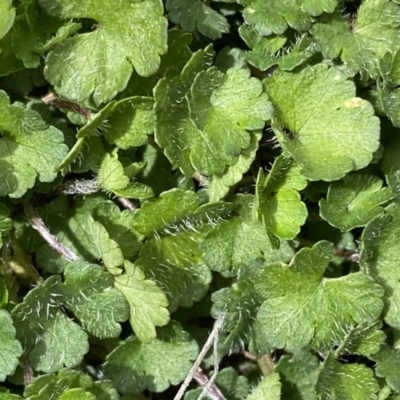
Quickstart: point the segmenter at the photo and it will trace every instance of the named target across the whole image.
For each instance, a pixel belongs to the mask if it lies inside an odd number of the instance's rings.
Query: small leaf
[[[257,387],[247,399],[248,400],[281,400],[281,391],[282,385],[280,381],[280,377],[278,373],[274,372],[265,377],[259,382]]]
[[[385,379],[391,388],[396,392],[400,392],[400,350],[394,349],[387,345],[383,345],[378,353],[370,357],[374,361],[377,363],[375,370],[377,376]]]
[[[330,185],[328,190],[327,199],[321,199],[319,203],[321,217],[327,221],[333,226],[337,227],[343,232],[350,231],[352,228],[365,226],[370,220],[384,212],[382,204],[386,203],[397,196],[388,187],[382,188],[383,182],[377,177],[373,175],[362,173],[352,173],[347,175],[340,181],[334,182]]]
[[[325,241],[320,241],[311,248],[303,248],[294,257],[289,265],[278,263],[266,266],[260,273],[256,281],[255,287],[261,296],[266,299],[259,309],[257,318],[267,333],[268,341],[273,347],[280,348],[298,349],[309,344],[314,348],[321,350],[326,349],[344,338],[347,330],[358,324],[366,324],[374,322],[382,312],[383,304],[382,300],[383,290],[368,276],[361,272],[354,273],[338,278],[325,278],[323,274],[332,256],[332,244]]]
[[[191,176],[195,171],[190,161],[191,148],[186,144],[193,142],[193,137],[197,136],[197,129],[193,123],[189,118],[189,110],[186,98],[194,79],[199,72],[212,65],[214,54],[209,45],[205,50],[199,50],[194,53],[181,72],[175,68],[168,69],[165,74],[164,78],[160,79],[154,89],[154,101],[155,99],[154,111],[156,116],[155,135],[155,140],[160,147],[164,149],[166,156],[171,163],[173,168],[179,167],[186,176]]]
[[[255,158],[261,136],[259,133],[251,133],[251,141],[249,147],[242,150],[237,162],[233,166],[227,167],[222,174],[214,174],[211,180],[207,186],[207,191],[210,203],[217,202],[228,194],[230,187],[241,181],[244,173],[248,171]]]
[[[267,36],[273,33],[278,34],[282,34],[289,26],[298,31],[306,31],[311,25],[311,16],[304,12],[296,0],[270,0],[268,4],[261,0],[239,0],[238,3],[246,5],[243,11],[242,11],[245,22],[249,25],[253,25],[261,36]]]
[[[65,298],[65,304],[74,314],[88,332],[99,338],[103,338],[118,337],[121,332],[121,327],[119,323],[127,320],[129,315],[129,309],[126,301],[119,291],[112,288],[113,282],[113,276],[97,265],[90,264],[85,262],[75,262],[70,264],[65,268],[64,273],[65,281],[63,287],[63,294]]]
[[[273,371],[280,373],[282,384],[282,398],[289,400],[317,400],[317,395],[315,387],[317,376],[317,370],[319,366],[318,358],[305,348],[290,355],[285,355],[280,358]]]
[[[360,267],[367,272],[385,289],[385,300],[384,319],[387,324],[398,329],[400,328],[400,323],[397,310],[400,305],[400,284],[398,270],[396,266],[399,255],[397,250],[398,246],[398,239],[400,232],[400,205],[396,202],[385,208],[386,215],[379,216],[368,223],[363,232],[361,240]]]
[[[281,241],[279,249],[275,249],[269,238],[265,225],[252,219],[251,214],[251,207],[254,202],[254,196],[250,195],[241,196],[236,197],[236,203],[238,216],[233,216],[229,219],[218,224],[210,229],[206,234],[203,241],[200,246],[202,253],[202,258],[211,269],[220,273],[224,276],[228,277],[236,275],[239,267],[251,259],[262,258],[269,262],[274,262],[280,260],[284,260],[289,261],[293,254],[293,251],[287,242]]]
[[[15,16],[15,9],[12,5],[12,0],[1,0],[0,3],[0,13],[1,17],[0,22],[0,39],[2,39],[13,25],[14,20]]]
[[[376,398],[376,395],[379,390],[379,385],[374,377],[373,370],[362,364],[343,364],[339,362],[329,353],[320,369],[316,388],[321,399],[329,399],[333,396],[339,399],[353,399],[368,400]]]
[[[108,142],[117,146],[122,149],[128,149],[131,147],[138,147],[144,145],[147,141],[147,135],[153,133],[154,129],[153,100],[148,97],[144,97],[134,96],[136,97],[126,98],[117,102],[114,106],[111,113],[108,117],[106,125],[102,129],[104,136]]]
[[[172,23],[181,25],[182,29],[187,32],[194,32],[197,30],[205,36],[214,40],[222,37],[222,33],[229,33],[229,24],[226,19],[226,18],[211,8],[211,6],[205,4],[200,0],[167,0],[166,4],[166,8],[168,12],[168,16]]]
[[[325,13],[330,13],[334,12],[338,4],[338,0],[297,0],[297,3],[301,5],[302,10],[306,11],[308,13],[313,16],[317,16],[322,14]]]
[[[322,16],[320,21],[313,25],[311,32],[315,38],[317,47],[324,57],[334,59],[339,57],[355,71],[361,71],[362,76],[367,74],[376,79],[378,72],[378,61],[387,51],[392,53],[399,47],[398,40],[398,30],[400,26],[400,9],[398,5],[388,0],[366,0],[360,6],[356,15],[352,16],[350,25],[343,14],[339,11],[332,14],[326,14]]]
[[[0,113],[2,117],[0,124],[2,135],[0,139],[0,195],[18,198],[25,194],[27,190],[33,187],[38,176],[40,182],[53,182],[57,175],[55,169],[67,153],[67,147],[63,142],[63,133],[52,126],[47,126],[38,113],[18,106],[9,104],[9,99],[5,92],[0,91]]]
[[[146,389],[152,392],[160,393],[167,389],[170,385],[176,385],[183,381],[189,371],[198,352],[198,347],[195,341],[190,339],[188,333],[182,330],[181,326],[175,322],[171,322],[167,327],[159,329],[157,338],[148,344],[144,344],[134,337],[129,338],[108,355],[107,360],[103,368],[106,376],[113,381],[114,387],[118,389],[121,393],[139,393]]]
[[[105,266],[110,273],[114,275],[119,275],[122,271],[122,269],[117,267],[122,266],[124,259],[121,249],[115,241],[111,239],[105,227],[98,222],[91,220],[90,223],[90,233],[101,257],[103,261]]]
[[[370,163],[374,152],[379,148],[379,119],[375,117],[372,106],[364,100],[355,96],[355,87],[353,83],[347,80],[347,76],[337,68],[329,68],[321,64],[313,67],[307,67],[297,74],[276,71],[272,78],[268,78],[264,81],[267,92],[275,106],[276,114],[276,119],[273,124],[274,131],[281,145],[302,167],[303,174],[310,180],[324,180],[328,181],[340,179],[349,171],[361,169]],[[292,134],[285,133],[284,128],[288,129]]]
[[[94,18],[98,24],[97,29],[65,40],[54,47],[46,57],[45,77],[56,87],[58,94],[72,101],[81,103],[92,95],[94,102],[98,105],[111,99],[120,91],[124,89],[132,73],[133,67],[140,76],[150,76],[156,72],[160,64],[160,55],[166,52],[166,41],[167,21],[163,16],[163,6],[158,0],[146,0],[139,2],[131,2],[121,5],[118,0],[114,0],[102,5],[90,1],[50,0],[39,0],[39,4],[51,15],[61,19],[82,18]]]
[[[264,178],[262,170],[260,169],[256,185],[256,199],[253,208],[254,212],[258,214],[258,218],[265,224],[267,229],[274,235],[282,239],[293,239],[300,232],[300,226],[304,224],[308,214],[307,208],[301,200],[300,194],[296,191],[288,187],[284,187],[272,194],[268,190],[273,189],[273,185],[279,186],[279,180],[284,181],[284,177],[279,173],[283,172],[277,167],[272,169],[268,176],[267,180]],[[286,175],[289,169],[282,173]]]
[[[247,343],[252,334],[254,323],[258,308],[261,303],[261,299],[254,291],[254,277],[259,269],[263,264],[262,260],[255,260],[239,268],[236,282],[230,287],[225,287],[213,293],[211,298],[213,303],[211,311],[211,315],[217,319],[221,312],[226,311],[224,322],[221,332],[227,332],[228,336],[224,339],[224,343],[228,343],[231,349],[240,348],[241,343]]]
[[[173,189],[169,191],[163,192],[158,199],[145,202],[139,210],[134,214],[134,227],[137,232],[147,236],[153,233],[164,229],[177,223],[180,219],[184,218],[187,214],[193,213],[198,207],[200,203],[199,199],[196,193],[179,189]]]
[[[168,301],[166,296],[153,280],[146,280],[145,276],[141,270],[128,261],[125,261],[125,266],[126,274],[116,277],[114,285],[116,289],[123,293],[130,306],[130,321],[132,328],[139,340],[143,343],[150,343],[156,336],[155,326],[164,326],[169,322]]]
[[[86,333],[74,322],[69,319],[61,310],[63,299],[60,277],[55,275],[47,279],[44,284],[30,291],[25,297],[23,302],[17,305],[12,312],[18,339],[24,347],[30,364],[35,371],[52,372],[57,371],[64,367],[73,367],[79,364],[88,350],[88,338]],[[25,329],[29,323],[30,330]]]
[[[178,306],[185,307],[191,307],[195,301],[201,300],[207,292],[212,278],[210,270],[201,259],[201,254],[198,243],[201,237],[200,234],[188,232],[180,232],[172,236],[164,236],[160,238],[153,238],[147,241],[141,249],[138,260],[134,264],[144,272],[145,276],[151,278],[161,287],[168,298],[170,312],[176,311]]]
[[[198,129],[202,133],[195,142],[191,154],[191,163],[197,171],[206,175],[223,172],[226,165],[232,165],[236,163],[242,150],[250,145],[250,138],[248,130],[262,129],[265,122],[271,118],[272,108],[267,96],[263,93],[261,83],[255,78],[250,78],[250,71],[243,69],[229,69],[225,75],[214,67],[200,73],[196,76],[187,99],[191,118]]]
[[[64,26],[60,21],[55,18],[49,17],[44,10],[37,5],[37,1],[33,1],[26,6],[24,14],[17,16],[13,28],[13,33],[12,42],[17,58],[22,60],[26,68],[37,68],[40,64],[41,54],[48,50],[54,45],[62,41],[79,30],[82,24],[71,22],[66,22]]]
[[[8,312],[4,310],[0,310],[0,341],[2,344],[0,348],[0,358],[2,361],[0,364],[0,382],[5,382],[7,375],[13,374],[18,365],[20,358],[23,352],[22,347],[19,341],[15,340],[15,333],[16,333],[11,316]]]

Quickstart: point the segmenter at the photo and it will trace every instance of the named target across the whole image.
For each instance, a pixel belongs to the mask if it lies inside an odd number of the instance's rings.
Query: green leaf
[[[0,358],[2,361],[0,364],[0,382],[4,382],[7,376],[13,374],[17,367],[19,362],[19,359],[23,352],[21,344],[14,338],[16,333],[11,316],[6,310],[0,310],[0,340],[2,344],[0,348]]]
[[[107,153],[104,156],[101,162],[99,172],[98,170],[97,182],[100,188],[110,191],[118,196],[130,198],[138,198],[145,199],[153,196],[153,192],[151,188],[137,182],[130,182],[129,177],[125,175],[124,167],[121,162],[117,159],[116,155],[111,155]]]
[[[121,211],[119,207],[115,203],[110,201],[99,203],[93,210],[93,218],[101,223],[106,229],[110,237],[116,242],[117,242],[122,252],[125,259],[129,259],[133,256],[138,253],[141,245],[141,236],[133,230],[133,213],[129,210],[125,210]]]
[[[377,363],[375,370],[378,377],[384,378],[391,388],[396,392],[400,392],[400,376],[399,372],[400,362],[400,350],[394,349],[387,345],[383,345],[378,353],[370,357],[374,361]]]
[[[400,284],[399,277],[396,266],[399,255],[397,250],[398,238],[400,227],[400,205],[397,203],[393,203],[386,208],[386,215],[379,216],[368,223],[363,232],[361,242],[360,267],[373,276],[376,280],[385,290],[385,302],[384,319],[386,323],[398,329],[400,328],[400,321],[397,310],[400,304]]]
[[[130,307],[130,320],[131,326],[139,340],[143,343],[150,343],[156,336],[155,327],[166,325],[169,321],[170,317],[167,309],[168,305],[168,301],[166,296],[156,284],[151,280],[146,280],[145,276],[141,270],[128,261],[125,261],[125,266],[126,274],[116,277],[114,285],[126,298]]]
[[[257,185],[261,191],[268,193],[276,192],[282,189],[294,189],[298,191],[303,190],[307,185],[307,179],[301,172],[301,168],[299,164],[295,162],[293,158],[286,153],[283,153],[275,158],[274,162],[271,169],[268,174],[263,176],[259,175]]]
[[[378,61],[388,51],[393,53],[399,46],[398,41],[398,30],[400,26],[400,9],[398,5],[388,0],[365,0],[359,7],[357,15],[351,17],[350,24],[340,12],[322,15],[320,22],[313,25],[311,32],[315,38],[316,44],[324,57],[334,59],[339,57],[355,71],[360,71],[363,75],[367,74],[374,78],[378,76]]]
[[[202,34],[207,37],[214,40],[220,38],[223,33],[229,33],[229,24],[226,18],[211,8],[211,6],[205,4],[200,0],[167,0],[166,7],[170,21],[175,24],[180,24],[183,30],[187,32],[194,32],[197,30]]]
[[[4,278],[0,278],[0,309],[5,308],[5,307],[8,302],[8,293],[6,285],[3,279]]]
[[[264,71],[277,64],[281,70],[292,70],[303,63],[308,59],[315,54],[315,47],[308,36],[304,35],[289,44],[285,46],[289,39],[284,36],[261,37],[256,29],[242,24],[239,28],[239,34],[251,50],[244,52],[243,56],[248,62],[259,70]]]
[[[2,387],[0,387],[0,395],[2,400],[23,400],[23,397],[13,394],[9,393],[9,390]]]
[[[242,11],[245,22],[249,25],[253,25],[261,36],[267,36],[273,34],[282,34],[289,26],[294,29],[301,32],[308,30],[311,25],[311,16],[304,12],[296,0],[270,0],[268,4],[261,0],[239,0],[238,3],[246,5],[243,11]]]
[[[211,269],[220,273],[224,276],[228,277],[236,275],[239,267],[252,259],[259,258],[263,258],[268,262],[274,262],[280,260],[284,260],[289,261],[293,254],[293,251],[287,242],[281,241],[279,249],[275,249],[270,240],[264,224],[252,219],[251,214],[251,207],[254,202],[254,196],[250,195],[240,196],[236,197],[236,203],[238,216],[233,216],[228,220],[222,222],[211,228],[206,234],[203,241],[200,246],[202,253],[202,258]]]
[[[335,180],[343,177],[347,172],[363,168],[371,162],[374,152],[379,148],[379,119],[373,115],[373,108],[369,103],[355,96],[355,87],[353,83],[347,80],[347,76],[337,68],[329,68],[323,65],[318,65],[314,67],[307,67],[297,74],[276,71],[272,78],[268,78],[264,81],[267,92],[275,107],[276,119],[273,125],[274,131],[282,147],[302,166],[304,175],[311,180]],[[287,129],[292,133],[286,134],[283,128]]]
[[[300,232],[300,226],[304,224],[308,214],[307,208],[302,201],[299,193],[291,188],[290,178],[296,178],[293,175],[294,169],[291,162],[285,164],[285,159],[281,156],[275,162],[270,172],[266,178],[260,168],[256,185],[256,198],[253,207],[253,211],[272,234],[282,239],[293,239]],[[292,185],[295,187],[298,182],[294,181]],[[298,179],[302,176],[298,174]],[[292,173],[290,177],[290,170]]]
[[[106,126],[102,129],[104,136],[110,144],[114,144],[120,148],[125,149],[132,147],[138,147],[144,145],[147,141],[147,135],[153,133],[154,127],[153,102],[152,98],[136,96],[136,97],[127,98],[117,102],[113,108],[111,114],[108,118]]]
[[[334,12],[338,4],[338,0],[297,0],[297,3],[301,5],[302,10],[303,10],[313,16],[317,16],[324,13],[330,13]]]
[[[162,392],[167,389],[170,385],[176,385],[183,381],[189,371],[198,352],[198,347],[195,341],[190,339],[188,333],[182,330],[181,326],[177,322],[173,322],[166,327],[159,329],[157,338],[147,345],[134,338],[129,338],[108,355],[106,363],[104,365],[104,372],[107,377],[113,381],[114,386],[122,393],[139,393],[146,389],[157,393]]]
[[[201,237],[199,233],[183,232],[175,233],[175,236],[165,236],[148,240],[141,249],[138,260],[134,264],[143,271],[146,277],[151,278],[158,284],[167,296],[169,303],[169,310],[173,313],[179,306],[186,307],[191,307],[195,301],[201,300],[207,292],[212,278],[210,270],[201,259],[201,254],[198,243]]]
[[[233,166],[227,167],[222,174],[214,174],[207,186],[207,191],[210,203],[219,201],[228,194],[230,187],[241,181],[243,174],[247,172],[255,158],[261,136],[259,133],[251,133],[251,141],[249,147],[241,151],[237,162]]]
[[[17,16],[13,28],[13,33],[12,42],[17,58],[22,60],[26,68],[35,68],[40,65],[41,55],[43,52],[48,51],[54,45],[61,42],[69,36],[77,32],[81,27],[80,23],[67,22],[64,26],[60,21],[55,18],[49,17],[44,10],[37,5],[37,1],[33,1],[26,6],[24,14]],[[57,34],[52,37],[55,32]]]
[[[158,74],[164,75],[167,69],[174,67],[181,70],[190,59],[192,55],[189,45],[193,39],[191,34],[182,32],[180,29],[172,29],[168,31],[168,52],[161,57],[161,64],[159,69]]]
[[[30,364],[35,371],[52,372],[60,370],[63,366],[73,367],[79,364],[88,350],[88,341],[87,334],[74,322],[69,319],[61,310],[63,298],[62,290],[59,285],[61,284],[59,276],[55,275],[47,279],[44,284],[30,291],[22,302],[13,309],[12,314],[17,334],[17,338],[24,347]],[[30,330],[25,329],[29,323]]]
[[[136,211],[134,218],[134,227],[136,231],[144,235],[148,236],[156,232],[161,231],[166,228],[175,224],[189,214],[194,212],[200,204],[197,194],[191,191],[187,191],[180,189],[173,189],[169,191],[163,192],[158,199],[145,202],[140,209]]]
[[[24,395],[26,399],[35,400],[45,400],[52,399],[56,400],[68,398],[77,399],[85,398],[86,395],[88,399],[109,400],[119,400],[119,393],[111,386],[111,382],[106,380],[94,382],[89,376],[77,371],[64,369],[55,374],[42,375],[34,379],[32,383],[25,388]],[[75,394],[80,396],[82,392],[82,397],[70,397]]]
[[[350,231],[352,228],[365,226],[371,220],[378,215],[382,214],[384,211],[381,205],[395,198],[396,196],[391,189],[386,187],[382,188],[383,182],[376,176],[369,174],[356,172],[347,175],[340,181],[334,182],[330,185],[328,190],[327,199],[321,199],[319,203],[321,217],[327,221],[333,226],[337,227],[343,232]]]
[[[15,16],[15,9],[12,5],[12,0],[1,0],[0,3],[0,13],[1,17],[0,22],[0,39],[2,39],[7,33],[13,25],[14,20]]]
[[[189,119],[189,111],[187,101],[185,96],[189,91],[194,79],[199,72],[211,66],[214,57],[214,53],[209,45],[205,50],[198,50],[187,63],[179,74],[176,68],[169,69],[165,74],[164,78],[159,80],[154,90],[154,98],[155,102],[154,109],[156,117],[155,134],[155,140],[160,147],[163,148],[166,156],[171,163],[173,168],[179,167],[186,176],[190,176],[195,172],[190,160],[191,148],[186,144],[193,141],[193,138],[197,136],[197,130],[192,120]]]
[[[278,373],[274,372],[265,377],[259,382],[257,387],[247,399],[248,400],[281,400],[281,391],[282,385],[280,381],[280,377]]]
[[[150,76],[156,72],[160,64],[160,56],[166,52],[166,41],[167,21],[163,16],[163,6],[158,0],[149,0],[121,4],[116,0],[100,6],[97,2],[90,0],[80,1],[58,0],[39,0],[39,4],[51,15],[62,19],[79,18],[93,18],[98,24],[97,29],[65,40],[54,47],[46,57],[45,77],[56,87],[57,92],[67,99],[81,103],[92,95],[94,102],[98,105],[114,97],[117,93],[125,88],[134,68],[140,76]]]
[[[65,268],[64,274],[65,279],[62,292],[64,296],[65,303],[69,310],[73,312],[84,328],[91,334],[99,338],[119,337],[121,331],[121,327],[119,323],[127,320],[129,315],[129,307],[124,297],[119,291],[112,288],[114,280],[112,275],[97,265],[91,264],[84,262],[75,262],[70,264]]]
[[[259,81],[255,78],[250,78],[250,72],[246,70],[231,69],[225,74],[214,68],[202,71],[207,66],[206,61],[212,57],[206,48],[206,53],[200,51],[194,54],[179,76],[173,71],[169,71],[164,78],[160,80],[155,90],[155,101],[156,123],[155,139],[160,146],[165,149],[165,153],[175,168],[179,166],[184,174],[191,177],[195,170],[205,175],[211,175],[215,173],[223,173],[227,165],[234,165],[238,161],[241,151],[250,145],[250,136],[248,131],[260,129],[264,126],[264,122],[270,118],[272,109],[266,95],[262,91]],[[191,146],[186,145],[191,142]]]
[[[9,218],[9,210],[5,204],[1,203],[0,202],[0,248],[2,245],[2,239],[1,237],[7,235],[8,233],[12,228],[13,224],[12,219]]]
[[[124,170],[123,166],[119,160],[114,156],[109,154],[105,154],[101,163],[97,178],[98,184],[100,187],[106,190],[111,191],[114,189],[122,189],[126,188],[129,182],[129,178],[124,174]]]
[[[354,273],[338,278],[325,278],[323,275],[332,257],[333,245],[326,241],[320,241],[311,248],[303,248],[294,257],[289,266],[278,262],[267,266],[260,272],[254,287],[265,300],[259,309],[257,318],[267,333],[268,341],[273,347],[280,348],[298,349],[309,344],[314,348],[321,350],[326,349],[344,338],[347,331],[357,324],[366,324],[374,322],[382,312],[383,304],[382,300],[383,290],[368,276],[361,272]]]
[[[337,361],[331,353],[329,353],[320,369],[316,388],[321,399],[330,399],[335,398],[339,400],[355,399],[368,400],[377,399],[376,395],[379,390],[379,386],[373,375],[373,370],[362,364],[343,364]]]
[[[111,274],[115,275],[119,275],[122,271],[121,267],[123,263],[124,259],[122,252],[119,246],[115,241],[110,238],[110,236],[104,226],[98,222],[91,220],[90,223],[91,230],[90,233],[93,239],[93,241],[98,250],[98,252],[103,261],[106,268]]]
[[[224,311],[226,311],[224,322],[221,332],[227,332],[228,334],[223,343],[228,343],[231,349],[240,348],[240,344],[248,342],[251,336],[258,307],[261,303],[260,298],[254,292],[254,277],[259,268],[263,265],[262,260],[255,260],[254,262],[250,262],[246,265],[239,268],[236,282],[230,287],[225,287],[213,293],[211,298],[213,303],[211,314],[215,319]]]
[[[282,385],[282,398],[286,400],[317,400],[317,394],[315,388],[317,377],[317,370],[319,366],[318,358],[305,348],[291,355],[285,355],[280,358],[273,371],[280,373]]]
[[[379,321],[369,326],[360,326],[350,331],[346,339],[346,342],[341,353],[344,354],[356,354],[361,355],[370,356],[378,352],[380,348],[386,340],[386,334],[382,331],[377,328],[382,328],[380,320]]]
[[[2,117],[0,124],[0,130],[2,134],[0,141],[0,195],[18,198],[25,194],[27,190],[33,187],[38,176],[40,182],[52,182],[56,177],[55,169],[67,153],[67,146],[63,144],[63,133],[52,126],[47,126],[38,113],[21,107],[17,105],[10,105],[8,95],[0,90],[0,113]]]
[[[243,69],[229,69],[225,75],[214,67],[198,73],[187,97],[190,117],[200,132],[195,140],[190,157],[191,163],[196,170],[206,175],[223,172],[226,165],[233,165],[237,162],[241,151],[250,145],[250,138],[248,130],[263,129],[265,121],[270,119],[272,112],[272,108],[267,96],[262,90],[261,82],[255,78],[250,78],[250,71]]]

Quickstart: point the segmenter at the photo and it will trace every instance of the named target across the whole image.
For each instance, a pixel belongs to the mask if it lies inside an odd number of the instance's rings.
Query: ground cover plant
[[[218,2],[195,0],[0,0],[0,399],[70,400],[221,399],[234,400],[400,399],[400,0],[227,0]]]

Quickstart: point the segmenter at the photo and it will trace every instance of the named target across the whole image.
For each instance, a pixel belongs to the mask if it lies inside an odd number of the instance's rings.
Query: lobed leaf
[[[147,344],[142,343],[138,340],[132,337],[129,338],[108,355],[106,363],[104,365],[104,372],[107,377],[112,380],[113,384],[121,393],[132,394],[139,393],[146,389],[155,392],[162,392],[167,389],[170,385],[177,385],[184,379],[189,371],[193,361],[197,355],[198,347],[195,341],[189,338],[189,335],[183,330],[179,324],[175,322],[171,322],[166,328],[160,328],[158,338]]]
[[[129,261],[125,261],[125,267],[126,273],[115,278],[114,286],[125,296],[130,308],[130,321],[132,328],[139,340],[143,343],[149,343],[156,338],[155,326],[165,326],[169,322],[168,301],[166,296],[153,280],[146,280],[143,272]]]
[[[358,272],[338,278],[325,278],[323,274],[332,256],[332,244],[325,241],[320,241],[311,248],[303,248],[294,257],[289,265],[278,263],[267,265],[260,273],[256,282],[255,287],[259,294],[265,299],[258,312],[257,318],[267,332],[268,341],[273,347],[280,348],[298,349],[309,344],[316,349],[325,349],[343,340],[347,331],[355,325],[373,323],[380,315],[383,308],[383,289],[364,273]]]
[[[163,10],[162,3],[158,0],[146,0],[138,2],[123,3],[113,0],[101,6],[92,0],[78,1],[56,0],[39,0],[39,4],[51,15],[61,19],[80,18],[92,18],[98,23],[97,28],[90,32],[69,38],[58,44],[50,51],[46,59],[45,77],[56,87],[58,94],[72,101],[80,103],[91,97],[97,105],[112,99],[117,93],[125,88],[130,77],[133,69],[141,76],[150,76],[156,72],[160,64],[160,56],[167,51],[166,43],[167,21],[163,16]]]
[[[363,168],[371,162],[374,152],[379,148],[379,119],[373,115],[372,106],[364,100],[355,96],[355,87],[352,82],[348,81],[346,75],[338,68],[329,68],[321,64],[314,67],[307,67],[297,74],[276,71],[272,78],[267,78],[264,82],[266,90],[274,105],[276,113],[276,117],[273,122],[274,131],[281,145],[302,167],[302,172],[309,180],[324,180],[328,181],[340,179],[348,172]],[[287,133],[284,129],[288,129],[291,133]]]

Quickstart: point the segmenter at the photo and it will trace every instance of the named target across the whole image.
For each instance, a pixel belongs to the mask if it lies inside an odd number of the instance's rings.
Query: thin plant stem
[[[200,365],[217,336],[218,336],[219,332],[222,327],[225,317],[227,311],[223,311],[215,322],[212,330],[207,340],[195,361],[189,373],[182,384],[178,392],[174,398],[174,400],[181,400],[183,397],[187,389],[195,374],[198,370]]]
[[[30,202],[24,204],[26,214],[32,226],[49,245],[61,255],[66,259],[71,262],[79,260],[79,257],[73,252],[63,245],[58,239],[58,238],[51,234],[49,230],[44,223]]]

